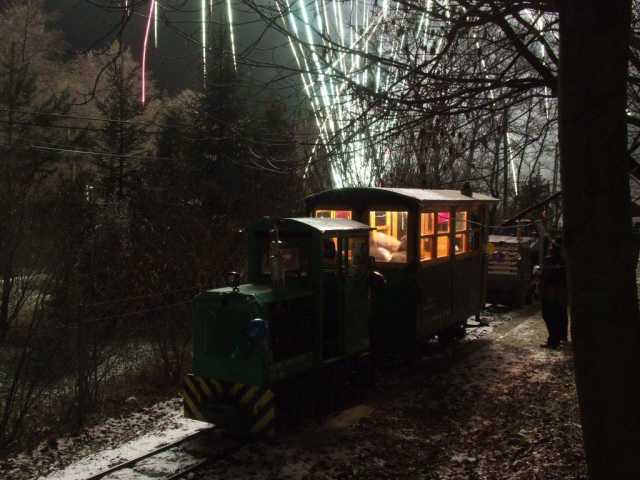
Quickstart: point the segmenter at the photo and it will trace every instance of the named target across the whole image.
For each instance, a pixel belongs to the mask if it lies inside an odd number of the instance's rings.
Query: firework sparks
[[[158,1],[154,0],[154,47],[157,48],[158,46]]]
[[[150,0],[150,7],[148,13],[144,39],[142,52],[142,56],[141,89],[141,103],[144,105],[146,101],[146,57],[148,41],[154,12],[155,0]]]
[[[368,104],[352,92],[365,88],[377,93],[384,93],[391,98],[407,90],[406,80],[401,68],[393,65],[402,61],[410,41],[417,42],[417,58],[424,65],[437,56],[443,47],[443,30],[449,20],[450,0],[420,0],[424,8],[421,14],[412,14],[401,0],[274,0],[287,36],[287,43],[298,70],[304,92],[310,105],[318,136],[313,148],[314,153],[320,148],[339,161],[331,163],[331,177],[336,186],[351,184],[374,184],[378,181],[375,165],[384,165],[389,156],[395,154],[398,140],[387,135],[405,121],[393,113],[371,122]],[[201,55],[203,83],[207,82],[208,42],[209,30],[213,16],[213,0],[200,0]],[[142,103],[146,101],[146,56],[151,24],[153,20],[154,44],[158,45],[159,0],[150,0],[142,57]],[[226,12],[216,18],[226,24],[234,70],[238,70],[235,16],[233,0],[224,0]],[[431,13],[434,6],[439,4],[445,15],[437,20]],[[506,141],[511,157],[511,140],[508,133]],[[131,9],[131,2],[124,0],[125,9]],[[485,62],[482,58],[480,67],[486,71]],[[382,99],[382,107],[390,101]]]
[[[207,60],[207,4],[207,0],[201,0],[201,30],[202,38],[201,36],[202,46],[202,55],[203,75],[203,79],[206,86]]]
[[[393,19],[399,25],[409,24],[408,12],[401,8],[401,3],[384,0],[379,8],[377,0],[352,0],[348,2],[332,1],[332,5],[327,5],[327,0],[304,0],[296,4],[295,13],[288,0],[284,0],[285,8],[280,8],[279,0],[275,0],[290,37],[290,48],[295,58],[300,58],[306,72],[301,75],[305,91],[313,110],[314,117],[319,124],[319,136],[313,151],[320,147],[340,160],[331,164],[332,181],[337,186],[352,184],[372,184],[376,181],[372,166],[376,156],[383,161],[393,149],[391,145],[384,145],[375,139],[397,124],[399,120],[393,117],[373,123],[367,121],[367,106],[351,92],[354,86],[369,88],[376,92],[386,91],[392,94],[405,88],[399,69],[384,67],[383,62],[375,62],[368,58],[371,50],[379,57],[388,59],[392,64],[403,53],[411,29],[392,27],[392,31],[379,28],[384,20]],[[427,13],[415,19],[413,34],[420,43],[430,42],[430,26]],[[426,0],[426,8],[430,7],[432,0]],[[431,51],[423,45],[422,52]],[[307,172],[311,161],[307,162]]]
[[[228,25],[229,27],[230,40],[232,56],[234,66],[234,70],[238,71],[237,70],[236,55],[235,42],[233,24],[233,18],[231,0],[226,0],[227,6]]]

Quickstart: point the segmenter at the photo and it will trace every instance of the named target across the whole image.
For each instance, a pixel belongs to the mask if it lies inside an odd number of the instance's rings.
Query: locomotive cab
[[[312,373],[322,372],[326,365],[365,354],[369,347],[369,303],[368,298],[369,226],[350,220],[301,218],[297,219],[263,219],[249,230],[248,283],[208,291],[195,298],[193,304],[193,373],[186,377],[182,393],[186,416],[217,424],[237,434],[256,434],[271,430],[274,423],[280,388]]]

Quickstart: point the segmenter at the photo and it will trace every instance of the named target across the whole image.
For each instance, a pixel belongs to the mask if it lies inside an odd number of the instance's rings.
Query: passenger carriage
[[[483,309],[486,288],[487,266],[486,249],[488,212],[499,201],[491,196],[468,191],[401,188],[342,188],[319,193],[306,198],[307,213],[312,217],[353,219],[369,225],[374,230],[370,236],[370,254],[375,260],[375,267],[383,273],[388,283],[374,304],[373,341],[385,347],[391,346],[412,351],[417,339],[425,339],[437,334],[443,340],[462,334],[466,319]]]

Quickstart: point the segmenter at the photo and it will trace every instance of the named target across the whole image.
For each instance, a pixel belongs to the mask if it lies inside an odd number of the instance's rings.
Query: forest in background
[[[0,26],[4,39],[0,47],[0,417],[0,449],[66,425],[79,428],[111,395],[130,396],[141,384],[178,385],[189,360],[190,301],[198,291],[220,285],[225,272],[244,267],[242,228],[263,215],[285,215],[299,209],[303,193],[295,144],[296,128],[286,116],[286,107],[276,102],[248,105],[253,93],[242,89],[242,83],[227,61],[211,65],[203,92],[184,91],[174,97],[157,95],[151,88],[151,100],[142,106],[139,97],[140,67],[128,50],[116,41],[106,51],[75,56],[64,55],[64,37],[44,11],[40,1],[12,2],[0,12]]]

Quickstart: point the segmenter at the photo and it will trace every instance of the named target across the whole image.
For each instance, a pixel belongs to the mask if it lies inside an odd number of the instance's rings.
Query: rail
[[[204,429],[158,448],[139,456],[116,465],[96,474],[86,478],[85,480],[99,480],[118,471],[131,468],[144,460],[193,440],[198,437],[218,430],[214,427],[210,428]],[[220,451],[212,453],[204,458],[194,459],[194,462],[189,465],[162,478],[162,480],[176,480],[210,463],[223,459],[243,447],[246,443],[234,441],[234,443],[225,447]]]

